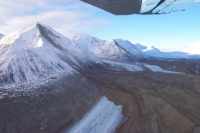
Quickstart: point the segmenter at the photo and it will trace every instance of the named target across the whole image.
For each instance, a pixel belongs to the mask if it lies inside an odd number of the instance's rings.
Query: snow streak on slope
[[[166,73],[169,74],[180,74],[179,72],[171,71],[164,69],[157,65],[153,65],[142,63],[137,62],[135,63],[130,64],[122,62],[118,62],[105,60],[102,62],[106,65],[108,65],[112,67],[108,67],[106,68],[111,68],[113,70],[118,71],[122,71],[137,72],[145,72],[145,70],[148,70],[152,72]]]
[[[91,111],[76,125],[68,132],[71,133],[114,133],[115,130],[119,125],[122,121],[123,117],[122,111],[122,107],[118,105],[116,105],[105,97],[103,97]]]
[[[4,37],[0,41],[0,77],[1,85],[8,84],[20,84],[26,82],[40,81],[53,75],[63,73],[67,73],[69,74],[74,72],[74,70],[69,64],[69,62],[75,61],[74,56],[73,58],[72,53],[78,55],[81,53],[75,49],[71,41],[60,34],[51,29],[40,24],[35,25],[37,26],[32,27],[21,32],[17,32]]]
[[[114,61],[105,60],[102,62],[106,65],[112,66],[111,67],[112,69],[121,71],[124,70],[124,71],[139,72],[144,71],[144,70],[141,64],[137,63],[133,64],[130,64],[122,62],[118,62]]]

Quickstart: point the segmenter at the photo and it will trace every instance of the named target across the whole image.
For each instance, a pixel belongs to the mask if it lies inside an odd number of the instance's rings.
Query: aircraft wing
[[[178,11],[183,11],[183,10],[178,8],[181,4],[185,3],[185,5],[189,5],[192,3],[198,3],[194,1],[199,1],[197,0],[80,0],[84,2],[85,2],[109,12],[116,15],[120,15],[137,14],[142,14],[146,15],[157,14],[165,14]]]
[[[139,13],[140,11],[141,6],[142,2],[142,0],[81,0],[99,8],[103,9],[116,15],[126,15],[135,13]]]

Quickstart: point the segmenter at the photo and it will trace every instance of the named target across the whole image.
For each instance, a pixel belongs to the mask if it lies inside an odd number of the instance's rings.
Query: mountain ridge
[[[132,43],[131,41],[122,39],[114,39],[110,41],[100,39],[96,37],[91,36],[86,34],[75,34],[73,38],[71,39],[75,41],[75,43],[81,44],[80,43],[79,41],[84,38],[84,44],[85,44],[93,50],[93,54],[95,54],[100,57],[104,57],[103,55],[99,55],[100,53],[104,53],[109,54],[106,56],[111,56],[106,58],[110,58],[112,60],[120,60],[123,56],[123,59],[122,60],[124,60],[124,55],[126,53],[128,53],[128,55],[125,55],[126,56],[130,57],[130,55],[135,57],[136,58],[148,58],[167,59],[200,59],[200,54],[198,55],[180,51],[170,51],[166,52],[154,47],[149,48],[143,45],[136,43]],[[96,52],[92,45],[99,45],[97,44],[105,45],[107,46],[106,50],[102,47],[100,51]],[[116,56],[116,54],[118,55],[122,55],[120,56]],[[124,53],[121,51],[125,51],[125,53]],[[108,47],[109,45],[110,47],[110,48]]]
[[[19,84],[23,82],[27,83],[32,82],[39,81],[44,79],[48,79],[53,76],[65,73],[66,74],[70,74],[76,72],[81,72],[85,67],[89,67],[94,64],[103,67],[107,67],[114,70],[119,71],[123,70],[128,71],[144,71],[161,72],[171,74],[178,74],[178,72],[173,72],[167,69],[166,70],[157,65],[153,64],[153,65],[141,62],[139,61],[144,58],[150,57],[146,50],[145,52],[146,47],[139,44],[134,44],[129,41],[120,39],[116,39],[111,41],[102,40],[92,36],[86,35],[77,35],[71,38],[66,37],[56,31],[50,27],[42,24],[37,23],[37,24],[31,27],[26,29],[19,32],[13,33],[3,37],[0,41],[0,79],[2,85],[7,84]]]

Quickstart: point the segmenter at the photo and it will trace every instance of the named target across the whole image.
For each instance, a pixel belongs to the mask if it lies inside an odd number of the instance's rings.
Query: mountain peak
[[[15,45],[19,46],[19,45],[21,46],[23,44],[27,44],[23,46],[27,46],[33,44],[32,42],[34,39],[35,38],[40,36],[40,31],[38,27],[38,25],[34,25],[32,26],[22,30],[20,30],[16,32],[10,34],[4,37],[0,42],[1,46],[6,45],[6,46],[9,45]]]
[[[46,79],[52,76],[52,75],[56,75],[65,72],[70,72],[74,69],[68,64],[68,60],[70,62],[73,57],[72,52],[67,52],[73,49],[73,45],[69,39],[63,36],[52,29],[46,26],[39,24],[39,23],[22,31],[19,31],[6,36],[0,40],[0,80],[0,84],[13,83],[13,84],[24,83],[40,80]]]
[[[0,43],[1,47],[6,47],[12,45],[14,45],[11,47],[15,47],[15,50],[20,50],[33,48],[44,47],[44,43],[48,48],[51,44],[51,46],[61,49],[62,46],[55,42],[58,40],[66,41],[66,43],[72,43],[62,35],[57,32],[51,28],[42,24],[38,23],[34,25],[23,30],[12,33],[6,36],[0,40]]]

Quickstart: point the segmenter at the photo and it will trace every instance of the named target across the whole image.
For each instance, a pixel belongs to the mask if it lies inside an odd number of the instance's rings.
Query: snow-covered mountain
[[[46,79],[54,75],[65,73],[71,73],[75,72],[74,68],[72,67],[72,63],[78,65],[78,59],[84,62],[84,54],[80,54],[82,52],[75,48],[73,42],[69,39],[58,33],[49,27],[44,26],[38,23],[37,25],[19,32],[14,33],[6,36],[1,39],[0,44],[0,80],[1,84],[7,83],[12,84],[31,82],[39,80]]]
[[[101,63],[102,65],[107,64],[112,68],[113,64],[119,64],[117,63],[108,63],[103,60],[121,61],[119,62],[134,61],[139,57],[142,57],[142,53],[137,46],[132,45],[129,41],[118,39],[111,41],[107,41],[103,40],[87,35],[81,34],[77,34],[72,37],[68,38],[59,33],[55,31],[51,28],[40,24],[37,24],[24,30],[20,31],[4,36],[0,41],[0,84],[2,85],[6,84],[6,85],[26,83],[34,82],[48,79],[53,76],[65,73],[70,73],[77,72],[77,68],[81,69],[85,67],[83,65],[91,63]],[[120,65],[115,65],[116,69],[121,69],[130,70],[125,63]]]

